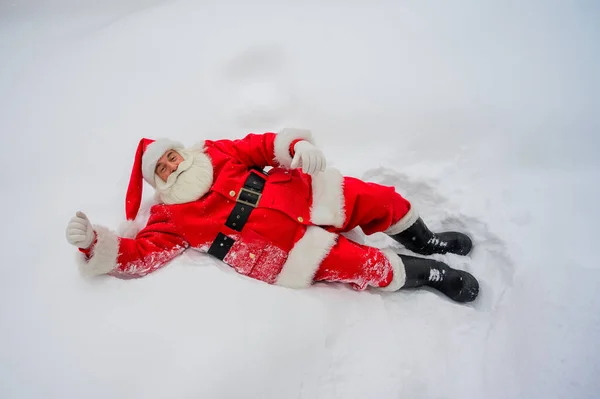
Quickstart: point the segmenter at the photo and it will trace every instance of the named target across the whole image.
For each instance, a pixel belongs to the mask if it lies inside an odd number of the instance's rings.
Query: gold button
[[[303,218],[302,217],[298,217],[297,219],[301,224],[303,222]]]
[[[232,198],[233,197],[236,195],[236,192],[232,190],[232,191],[229,192],[229,194]]]
[[[252,253],[248,256],[252,259],[255,259],[255,254],[252,254]]]

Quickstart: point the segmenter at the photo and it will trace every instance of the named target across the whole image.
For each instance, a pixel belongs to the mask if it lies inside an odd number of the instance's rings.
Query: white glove
[[[83,212],[79,211],[69,222],[66,229],[66,237],[68,242],[73,245],[83,249],[89,248],[92,244],[95,238],[93,227],[87,217]]]
[[[302,167],[303,172],[311,175],[315,175],[325,170],[326,166],[326,159],[322,152],[314,145],[307,141],[300,141],[295,144],[294,149],[295,154],[291,164],[291,169]]]

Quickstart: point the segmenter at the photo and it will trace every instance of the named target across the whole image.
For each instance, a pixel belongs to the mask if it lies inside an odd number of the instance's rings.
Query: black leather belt
[[[255,172],[251,172],[239,193],[234,207],[225,224],[228,228],[241,232],[251,213],[258,204],[262,195],[266,179]],[[223,260],[231,248],[235,241],[223,233],[219,233],[214,241],[208,251],[209,254]]]

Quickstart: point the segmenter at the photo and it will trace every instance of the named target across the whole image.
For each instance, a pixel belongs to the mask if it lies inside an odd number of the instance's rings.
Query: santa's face
[[[175,150],[171,149],[171,150],[166,151],[158,161],[155,170],[156,175],[165,182],[166,182],[169,176],[175,171],[176,171],[180,163],[184,161],[183,157]]]
[[[155,171],[156,175],[156,192],[159,200],[167,204],[178,204],[196,201],[208,192],[213,182],[213,169],[212,164],[209,158],[203,151],[196,149],[191,149],[185,150],[169,150],[159,160]]]

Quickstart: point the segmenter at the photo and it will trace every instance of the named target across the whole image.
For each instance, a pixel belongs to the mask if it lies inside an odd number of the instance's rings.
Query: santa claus
[[[141,277],[158,269],[190,247],[216,257],[242,274],[269,283],[295,288],[307,287],[316,282],[344,282],[361,291],[369,287],[388,291],[423,286],[433,287],[457,302],[469,302],[477,297],[479,288],[477,280],[467,272],[453,269],[440,261],[397,254],[390,249],[380,249],[359,244],[340,234],[359,227],[368,235],[380,232],[387,234],[410,250],[422,255],[451,253],[467,256],[473,245],[466,235],[456,232],[432,233],[408,201],[392,188],[343,176],[337,170],[326,167],[325,157],[315,145],[309,130],[285,129],[278,133],[252,134],[237,140],[204,141],[188,148],[175,141],[142,139],[138,146],[126,198],[126,217],[133,221],[139,212],[144,180],[156,190],[157,204],[151,207],[145,227],[131,236],[118,236],[104,227],[91,224],[85,213],[79,212],[69,222],[66,230],[67,240],[80,249],[81,271],[88,275],[108,274],[119,277]],[[267,173],[262,170],[272,167]]]

